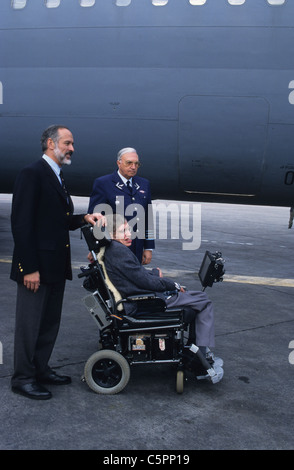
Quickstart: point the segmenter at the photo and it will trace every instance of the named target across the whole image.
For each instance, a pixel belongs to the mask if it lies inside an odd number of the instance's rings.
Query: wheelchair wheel
[[[86,382],[93,391],[100,394],[114,394],[118,393],[124,389],[128,382],[130,377],[130,367],[126,359],[122,355],[115,351],[111,350],[99,350],[89,358],[85,365],[84,373]]]
[[[177,372],[176,381],[176,391],[178,394],[182,394],[184,389],[184,372],[182,370],[178,370]]]

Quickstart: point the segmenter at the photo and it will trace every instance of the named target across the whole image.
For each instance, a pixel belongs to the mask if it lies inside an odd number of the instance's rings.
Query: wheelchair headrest
[[[109,232],[105,226],[95,230],[95,227],[89,224],[82,227],[81,230],[87,243],[88,247],[90,251],[94,251],[96,254],[100,249],[101,247],[106,246],[110,244],[112,240],[110,235]]]

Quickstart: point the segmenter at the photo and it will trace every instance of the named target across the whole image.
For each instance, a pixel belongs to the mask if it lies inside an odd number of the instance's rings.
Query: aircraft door
[[[179,152],[180,186],[185,192],[212,194],[231,194],[253,196],[258,193],[260,187],[267,132],[268,117],[269,109],[268,104],[263,98],[249,97],[196,96],[186,96],[179,103]]]

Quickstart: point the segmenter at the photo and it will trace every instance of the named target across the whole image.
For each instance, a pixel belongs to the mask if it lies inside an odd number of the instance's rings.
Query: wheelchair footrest
[[[213,383],[218,383],[222,379],[223,375],[223,369],[219,366],[214,364],[212,360],[207,360],[202,353],[198,347],[194,344],[184,348],[183,356],[187,367],[192,371],[196,373],[196,377],[198,380],[205,379],[209,379]]]

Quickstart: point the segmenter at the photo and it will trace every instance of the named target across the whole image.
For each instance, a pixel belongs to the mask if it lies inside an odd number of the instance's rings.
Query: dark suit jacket
[[[153,249],[155,245],[154,242],[153,217],[148,217],[148,204],[151,208],[151,193],[149,181],[147,179],[136,176],[132,178],[132,195],[119,176],[117,170],[114,173],[97,178],[94,182],[90,200],[88,212],[92,213],[98,204],[108,204],[112,209],[113,213],[118,212],[125,215],[126,208],[132,204],[134,205],[130,215],[126,216],[127,221],[138,217],[138,223],[137,227],[140,227],[140,212],[135,209],[139,205],[144,209],[143,220],[145,229],[143,233],[138,233],[138,237],[133,240],[131,249],[141,262],[143,249]],[[123,196],[123,202],[118,198]]]
[[[168,291],[175,291],[175,282],[167,278],[161,278],[140,264],[136,256],[128,248],[118,241],[113,240],[110,245],[106,247],[104,261],[107,273],[112,283],[122,296],[122,297],[126,297],[130,295],[143,294],[149,292],[156,292],[159,294]],[[124,303],[125,312],[130,315],[136,314],[136,305],[133,303]]]
[[[12,231],[15,244],[10,278],[18,282],[23,282],[23,276],[39,270],[42,283],[50,283],[72,278],[69,231],[82,226],[84,222],[83,215],[73,215],[73,203],[62,188],[54,172],[45,160],[41,159],[22,170],[16,179],[13,197],[11,219]]]

